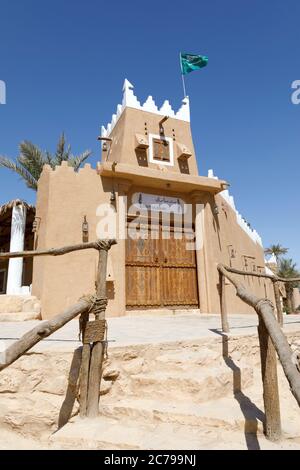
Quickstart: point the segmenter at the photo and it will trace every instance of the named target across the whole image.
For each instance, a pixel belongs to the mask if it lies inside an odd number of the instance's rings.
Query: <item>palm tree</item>
[[[279,268],[277,274],[279,277],[288,278],[295,278],[300,277],[300,274],[296,267],[296,263],[294,263],[292,259],[286,259],[284,258],[280,260]],[[286,294],[286,305],[287,313],[291,313],[295,311],[294,299],[293,294],[293,289],[300,286],[298,282],[285,282]]]
[[[277,264],[279,261],[281,256],[287,253],[289,249],[282,246],[279,244],[274,244],[265,249],[265,254],[270,255],[274,254],[276,258]]]
[[[75,157],[71,152],[71,146],[66,144],[64,132],[62,133],[58,142],[56,151],[54,155],[47,151],[43,151],[36,145],[29,141],[22,141],[19,147],[20,153],[18,157],[14,160],[8,158],[0,155],[0,167],[4,167],[9,169],[20,175],[24,180],[28,188],[32,189],[36,191],[38,182],[45,164],[50,165],[53,169],[64,161],[67,161],[69,165],[77,171],[85,160],[91,155],[91,151],[87,150]]]

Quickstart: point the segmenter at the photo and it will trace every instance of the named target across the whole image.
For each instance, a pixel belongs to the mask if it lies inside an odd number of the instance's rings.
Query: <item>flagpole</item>
[[[187,95],[186,94],[186,90],[184,76],[182,73],[182,80],[184,95],[184,99]]]
[[[181,52],[179,54],[180,60],[180,64],[182,79],[183,88],[184,94],[184,99],[186,96],[186,90],[184,76],[182,67]]]

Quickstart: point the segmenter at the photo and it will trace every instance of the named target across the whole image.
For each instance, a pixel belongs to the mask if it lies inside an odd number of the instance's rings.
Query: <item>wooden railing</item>
[[[265,413],[264,431],[267,437],[271,440],[277,440],[281,438],[281,425],[279,395],[277,372],[277,361],[276,352],[283,368],[286,377],[289,383],[291,391],[300,407],[300,374],[295,363],[292,361],[292,351],[288,342],[282,330],[282,311],[280,301],[278,282],[299,282],[300,278],[291,279],[287,279],[269,275],[242,271],[219,264],[218,268],[220,279],[220,296],[222,327],[224,333],[229,333],[229,327],[226,304],[225,277],[231,282],[236,289],[236,293],[239,298],[253,308],[258,315],[259,322],[258,327],[258,333],[260,349],[262,382],[263,384],[263,394]],[[274,307],[271,301],[265,298],[259,298],[247,290],[242,283],[238,282],[234,274],[246,276],[252,276],[270,279],[273,283],[277,312],[277,322],[274,312]]]
[[[4,253],[0,253],[0,259],[25,258],[43,256],[58,256],[77,251],[89,249],[94,249],[99,252],[99,256],[95,295],[91,295],[80,299],[78,302],[50,320],[42,322],[24,335],[17,341],[11,345],[3,352],[4,362],[0,364],[0,371],[12,364],[40,341],[49,336],[80,314],[80,330],[83,344],[80,383],[80,416],[97,417],[99,409],[99,397],[104,353],[106,329],[105,312],[107,303],[106,292],[106,280],[108,251],[112,245],[117,244],[116,240],[99,240],[91,243],[85,243],[51,250]],[[96,320],[90,321],[90,314],[94,314]]]

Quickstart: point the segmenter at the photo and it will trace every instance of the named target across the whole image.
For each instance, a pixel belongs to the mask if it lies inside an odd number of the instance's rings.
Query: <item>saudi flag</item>
[[[184,53],[180,53],[180,58],[182,75],[185,75],[193,71],[197,70],[206,66],[208,62],[208,57],[199,55]]]

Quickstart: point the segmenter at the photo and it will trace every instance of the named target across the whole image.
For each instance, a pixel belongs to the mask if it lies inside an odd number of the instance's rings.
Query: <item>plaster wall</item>
[[[89,225],[89,241],[97,240],[96,228],[100,218],[96,216],[97,207],[102,203],[109,203],[112,186],[112,182],[98,176],[95,170],[87,165],[77,173],[71,168],[64,164],[53,171],[49,167],[45,167],[39,184],[36,215],[41,218],[36,240],[36,249],[46,249],[82,243],[82,225],[85,215]],[[98,253],[93,250],[87,250],[58,257],[42,257],[34,259],[33,294],[41,300],[43,318],[49,318],[59,313],[77,301],[81,296],[95,293],[95,282],[98,259]],[[114,268],[114,282],[108,281],[108,290],[109,304],[107,312],[110,316],[125,314],[124,309],[120,311],[120,300],[123,290],[120,286],[122,282],[122,270],[117,269],[123,257],[122,243],[112,247],[109,253],[109,266]],[[109,276],[113,277],[111,271]]]

